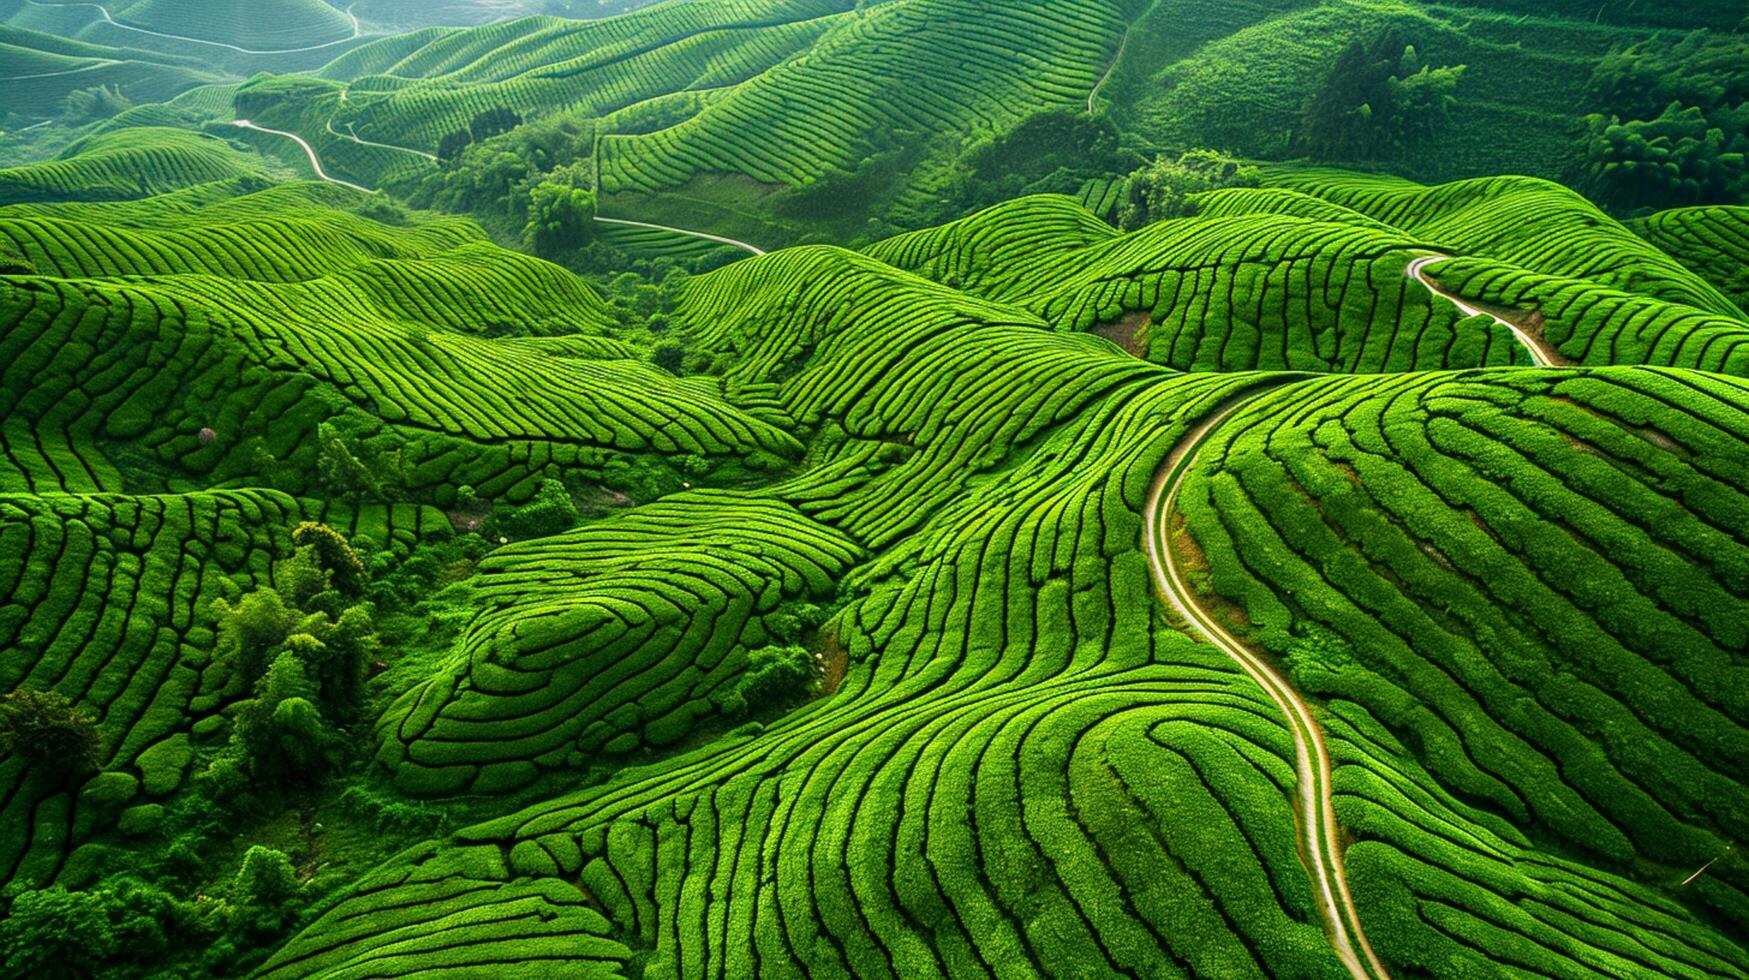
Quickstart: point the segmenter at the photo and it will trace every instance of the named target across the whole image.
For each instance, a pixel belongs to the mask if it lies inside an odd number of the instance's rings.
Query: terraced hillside
[[[1743,424],[1739,387],[1692,374],[1631,369],[1555,374],[1507,369],[1349,381],[1290,375],[1175,374],[834,249],[798,249],[740,263],[693,285],[680,312],[716,354],[729,390],[772,400],[820,438],[810,472],[760,491],[801,543],[835,531],[860,544],[844,607],[823,629],[822,649],[849,662],[833,692],[784,716],[412,849],[367,877],[266,965],[267,976],[347,975],[506,962],[535,943],[569,949],[586,972],[757,973],[978,975],[1012,967],[1028,974],[1341,973],[1307,870],[1295,859],[1294,740],[1270,700],[1215,649],[1190,642],[1155,611],[1143,525],[1150,485],[1175,448],[1208,440],[1168,526],[1187,520],[1216,568],[1203,489],[1251,472],[1226,445],[1262,421],[1320,434],[1354,405],[1398,406],[1393,390],[1426,392],[1416,406],[1493,413],[1508,399],[1571,388],[1596,405],[1651,387],[1688,386],[1714,426]],[[1712,878],[1705,897],[1676,890],[1675,870],[1713,853],[1734,832],[1699,815],[1708,775],[1663,802],[1697,814],[1693,840],[1641,841],[1657,862],[1550,843],[1537,793],[1564,794],[1563,781],[1476,783],[1450,727],[1507,720],[1429,696],[1424,706],[1385,680],[1340,687],[1320,673],[1314,682],[1358,921],[1387,972],[1738,975],[1749,956],[1716,917],[1739,915],[1733,876]],[[389,713],[391,747],[411,717],[506,718],[432,743],[426,751],[561,763],[547,746],[552,672],[615,648],[590,591],[571,593],[563,618],[543,590],[478,621],[473,668],[527,663],[469,695],[420,696]],[[1640,415],[1625,409],[1616,437],[1597,445],[1655,473],[1737,481],[1741,442],[1677,443],[1639,433]],[[511,554],[489,577],[568,567],[584,554],[637,562],[605,525]],[[1645,633],[1637,639],[1664,684],[1734,659],[1734,640]],[[729,557],[715,523],[752,520],[747,497],[684,497],[700,575]],[[1626,733],[1594,745],[1600,761],[1633,749],[1673,791],[1685,750]],[[1658,604],[1671,583],[1633,556],[1647,551],[1596,559],[1623,570],[1614,601]],[[1293,646],[1294,676],[1362,661],[1332,629],[1323,647]],[[1546,442],[1599,481],[1616,471],[1606,459],[1521,425],[1514,442]],[[1581,604],[1562,614],[1600,633],[1645,618]],[[1439,471],[1438,491],[1503,494],[1495,480]],[[671,604],[641,586],[618,593],[663,625]],[[1463,568],[1468,552],[1449,553],[1407,547],[1430,570]],[[678,621],[719,621],[721,601],[708,591]],[[700,648],[690,687],[708,700],[714,655]],[[506,632],[501,615],[546,616],[554,631]],[[1532,705],[1548,672],[1501,679]],[[514,913],[504,892],[513,883],[549,911]],[[589,718],[618,695],[600,687],[577,696]],[[1707,538],[1724,564],[1742,557],[1729,534]],[[457,930],[462,914],[495,917],[493,931]],[[444,905],[425,904],[440,879],[456,889]],[[1245,409],[1202,437],[1207,422],[1241,401]],[[1245,542],[1224,577],[1256,562]],[[1522,644],[1548,643],[1528,619]],[[917,322],[931,295],[942,317]],[[1286,583],[1303,603],[1322,593]],[[1356,555],[1374,547],[1356,526]]]
[[[143,49],[163,54],[201,57],[223,65],[296,70],[318,67],[358,42],[362,34],[356,21],[340,7],[318,0],[216,0],[196,3],[191,0],[117,0],[106,5],[45,0],[22,0],[11,5],[9,22],[15,26],[51,33],[102,46]]]
[[[1307,96],[1322,85],[1335,59],[1350,42],[1395,31],[1415,48],[1423,65],[1466,65],[1458,93],[1462,110],[1404,151],[1379,161],[1419,179],[1439,181],[1497,173],[1521,173],[1557,179],[1570,146],[1568,127],[1589,102],[1586,86],[1594,65],[1611,51],[1647,39],[1657,29],[1688,30],[1727,13],[1715,7],[1699,13],[1665,4],[1540,5],[1488,2],[1434,5],[1402,0],[1265,0],[1240,4],[1212,0],[1165,0],[1151,5],[1130,31],[1131,40],[1100,97],[1124,129],[1164,147],[1214,146],[1249,157],[1277,161],[1303,155],[1293,144]]]
[[[1735,301],[1739,309],[1749,309],[1749,281],[1744,270],[1749,269],[1749,208],[1738,206],[1682,209],[1654,214],[1636,222],[1631,226],[1648,241],[1718,287]]]
[[[1022,198],[948,225],[888,240],[870,249],[879,258],[956,288],[1029,309],[1061,330],[1097,331],[1151,360],[1184,370],[1283,369],[1364,373],[1526,363],[1533,359],[1590,365],[1642,363],[1700,368],[1740,375],[1749,370],[1749,322],[1718,289],[1570,194],[1537,181],[1502,179],[1487,187],[1415,193],[1421,208],[1377,208],[1371,216],[1326,199],[1280,188],[1217,191],[1201,197],[1198,217],[1165,222],[1122,236],[1066,197]],[[1489,234],[1477,210],[1498,197],[1515,214],[1510,235]],[[1537,202],[1548,204],[1549,226],[1569,229],[1557,237],[1522,217]],[[1534,248],[1554,236],[1562,245]]]
[[[108,86],[142,102],[165,102],[189,88],[217,80],[217,76],[196,59],[168,55],[132,47],[112,47],[84,43],[49,34],[0,24],[0,79],[5,82],[8,97],[6,111],[18,117],[36,120],[53,120],[71,92],[98,86]]]
[[[798,450],[793,438],[723,402],[708,386],[665,377],[605,335],[602,299],[591,287],[556,266],[497,248],[468,222],[450,220],[397,229],[350,213],[369,201],[363,195],[318,185],[283,185],[235,197],[236,180],[137,203],[76,203],[17,207],[0,212],[0,236],[21,272],[5,281],[7,403],[1,425],[16,468],[6,481],[20,489],[78,491],[151,489],[234,480],[260,471],[264,459],[286,462],[273,485],[292,492],[309,491],[317,459],[337,451],[322,429],[341,424],[356,451],[397,458],[396,492],[448,503],[458,485],[526,499],[548,467],[598,473],[614,454],[654,451],[722,458],[760,452],[788,455]],[[99,147],[64,164],[81,172],[108,161]],[[247,158],[210,140],[213,157],[240,167]],[[113,461],[121,457],[152,465],[123,477]]]
[[[1735,19],[1704,3],[1361,0],[495,0],[474,4],[0,0],[0,73],[20,71],[0,191],[0,977],[832,977],[1749,978],[1749,303],[1737,133],[1654,142],[1634,123],[1586,123],[1587,136],[1709,175],[1701,207],[1610,213],[1551,179],[1581,114],[1636,93],[1712,102],[1665,124],[1733,125]],[[1354,126],[1420,100],[1429,119],[1390,161],[1304,154],[1298,128],[1330,106]]]

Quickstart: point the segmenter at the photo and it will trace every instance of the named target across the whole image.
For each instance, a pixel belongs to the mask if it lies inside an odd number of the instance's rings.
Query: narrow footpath
[[[1467,316],[1487,316],[1511,332],[1515,338],[1527,351],[1536,365],[1540,367],[1566,366],[1564,359],[1544,341],[1531,335],[1519,326],[1492,313],[1479,308],[1460,297],[1446,290],[1427,274],[1428,267],[1438,263],[1450,260],[1450,256],[1434,254],[1415,259],[1406,270],[1406,276],[1418,282],[1432,293],[1450,302]]]
[[[1297,831],[1299,854],[1312,880],[1326,932],[1340,961],[1355,980],[1386,980],[1390,975],[1365,938],[1343,867],[1342,833],[1333,808],[1333,768],[1321,729],[1311,708],[1269,663],[1211,616],[1200,604],[1171,548],[1169,521],[1183,483],[1197,463],[1202,449],[1221,424],[1262,396],[1282,390],[1276,386],[1245,394],[1211,415],[1177,444],[1163,465],[1148,498],[1144,515],[1145,548],[1159,593],[1199,637],[1232,658],[1267,694],[1286,720],[1295,748]]]

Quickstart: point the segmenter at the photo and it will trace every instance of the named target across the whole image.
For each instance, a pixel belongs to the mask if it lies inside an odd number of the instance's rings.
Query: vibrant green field
[[[841,977],[1749,978],[1749,191],[1742,16],[1708,3],[1361,0],[494,0],[479,3],[0,0],[0,713],[0,978]]]

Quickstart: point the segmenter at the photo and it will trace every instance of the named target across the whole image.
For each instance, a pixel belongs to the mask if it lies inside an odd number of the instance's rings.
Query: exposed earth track
[[[237,127],[278,136],[292,140],[303,149],[317,177],[324,181],[353,189],[368,194],[379,193],[375,190],[331,176],[326,173],[315,150],[306,140],[294,133],[262,127],[249,120],[234,120],[231,124]]]
[[[757,256],[766,254],[765,250],[746,242],[731,238],[710,233],[627,219],[608,218],[597,216],[595,221],[602,223],[636,227],[665,231],[685,236],[698,238],[736,247]]]
[[[1450,259],[1450,256],[1434,254],[1417,258],[1408,266],[1405,275],[1418,282],[1432,293],[1448,301],[1468,316],[1487,316],[1510,331],[1518,342],[1525,348],[1537,366],[1546,367],[1564,366],[1564,360],[1541,339],[1534,337],[1517,325],[1494,314],[1475,306],[1464,299],[1446,290],[1426,274],[1427,267]]]
[[[1297,834],[1300,856],[1314,884],[1320,915],[1334,950],[1348,972],[1357,980],[1384,980],[1390,976],[1365,937],[1348,885],[1342,859],[1342,833],[1333,808],[1333,769],[1320,726],[1312,710],[1279,672],[1243,641],[1232,634],[1200,605],[1171,548],[1169,520],[1184,479],[1195,466],[1202,448],[1222,423],[1263,395],[1282,389],[1272,386],[1243,395],[1218,410],[1178,442],[1160,470],[1148,498],[1144,514],[1145,549],[1159,593],[1198,636],[1234,660],[1263,689],[1285,717],[1295,748]]]
[[[229,43],[147,29],[116,20],[107,8],[100,4],[89,2],[76,2],[58,3],[45,0],[26,0],[30,5],[47,8],[66,7],[89,7],[99,11],[102,21],[118,29],[164,39],[218,47],[248,55],[269,55],[292,54],[319,50],[355,41],[364,36],[357,17],[353,15],[350,7],[344,12],[352,23],[352,34],[347,37],[315,45],[294,48],[259,50],[246,48]]]

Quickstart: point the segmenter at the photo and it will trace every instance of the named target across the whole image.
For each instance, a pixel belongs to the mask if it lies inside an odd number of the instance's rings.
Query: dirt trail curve
[[[294,141],[303,149],[317,177],[324,181],[353,189],[368,194],[379,193],[372,189],[328,175],[323,168],[315,150],[306,140],[294,133],[262,127],[249,120],[233,120],[232,126],[282,137]]]
[[[766,254],[765,250],[751,244],[735,239],[704,232],[627,219],[608,218],[597,216],[595,220],[601,223],[644,228],[665,231],[685,236],[698,238],[736,247],[757,256]]]
[[[349,6],[344,12],[352,23],[352,34],[347,37],[320,44],[294,48],[258,50],[246,48],[225,42],[157,31],[129,24],[116,20],[105,6],[90,2],[50,2],[46,0],[26,0],[29,5],[48,8],[61,7],[88,7],[98,11],[102,21],[118,29],[159,38],[222,48],[248,55],[270,55],[291,54],[319,50],[356,41],[363,36],[359,20]]]
[[[440,161],[436,154],[408,147],[378,142],[358,137],[350,123],[345,133],[334,128],[332,118],[325,123],[326,132],[331,135],[360,145],[385,149],[421,157],[435,163]],[[346,91],[341,92],[341,101],[345,101]]]
[[[1090,116],[1096,112],[1095,102],[1098,95],[1115,70],[1124,53],[1129,37],[1129,28],[1126,28],[1119,45],[1109,64],[1089,94],[1087,101],[1087,111]]]
[[[1259,397],[1282,389],[1272,386],[1239,397],[1211,415],[1177,444],[1160,471],[1144,509],[1145,547],[1158,590],[1196,634],[1237,662],[1264,690],[1286,718],[1295,749],[1297,832],[1300,857],[1313,881],[1321,918],[1337,956],[1355,980],[1387,980],[1389,973],[1373,951],[1364,934],[1347,883],[1342,856],[1341,829],[1337,823],[1332,802],[1333,769],[1319,725],[1310,707],[1274,668],[1203,609],[1189,585],[1170,547],[1168,522],[1184,479],[1192,470],[1205,443],[1222,423]]]
[[[1450,256],[1435,254],[1416,258],[1408,267],[1404,275],[1418,282],[1435,295],[1443,298],[1455,306],[1467,316],[1488,316],[1498,324],[1509,330],[1530,355],[1534,363],[1540,367],[1566,366],[1564,359],[1541,339],[1534,337],[1518,326],[1494,314],[1479,308],[1460,297],[1446,290],[1427,275],[1426,270],[1431,265],[1450,260]]]
[[[380,193],[376,190],[331,176],[323,169],[320,159],[313,146],[296,133],[262,127],[245,118],[231,122],[236,127],[269,134],[292,140],[302,148],[318,179],[366,193]],[[766,255],[765,250],[746,242],[706,232],[625,219],[596,216],[594,220],[599,223],[653,229],[724,244],[746,251],[755,256]],[[374,143],[334,130],[330,121],[326,128],[333,135],[363,144],[435,158],[426,152],[386,144]]]

